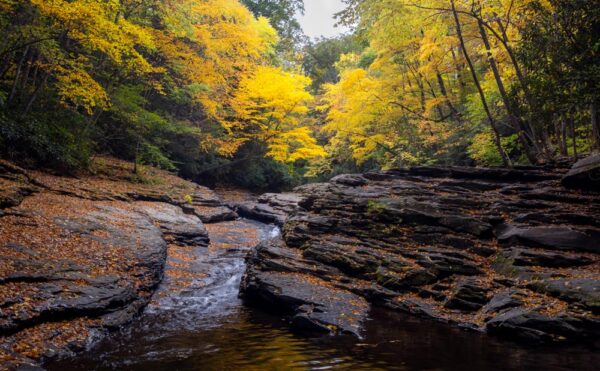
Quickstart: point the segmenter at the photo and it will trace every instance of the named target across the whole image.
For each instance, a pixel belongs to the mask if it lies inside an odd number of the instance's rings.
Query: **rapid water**
[[[210,247],[172,247],[169,251],[164,281],[142,316],[124,330],[91,345],[89,349],[73,358],[53,362],[45,366],[51,370],[310,370],[337,369],[368,370],[388,369],[403,370],[591,370],[600,364],[600,356],[596,350],[580,348],[527,347],[497,340],[486,335],[467,332],[429,321],[417,319],[377,309],[372,311],[363,340],[347,337],[330,337],[308,338],[290,333],[283,318],[244,307],[238,297],[239,284],[245,268],[244,258],[250,248],[262,240],[277,236],[279,228],[247,220],[208,225],[211,241]]]

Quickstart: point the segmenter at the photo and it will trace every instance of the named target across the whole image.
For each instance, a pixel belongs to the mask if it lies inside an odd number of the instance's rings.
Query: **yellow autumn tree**
[[[309,78],[301,75],[286,72],[279,68],[265,66],[261,66],[247,76],[242,79],[231,104],[236,118],[228,123],[227,127],[229,131],[236,134],[243,141],[257,139],[266,143],[269,150],[267,155],[280,162],[292,162],[302,159],[309,159],[326,155],[324,151],[313,136],[311,130],[306,124],[306,115],[309,109],[308,105],[313,99],[307,89],[311,82]]]
[[[146,27],[135,24],[122,17],[123,8],[119,1],[114,0],[103,2],[84,0],[65,1],[61,0],[46,1],[40,0],[30,0],[31,5],[39,12],[43,26],[33,25],[27,27],[25,32],[42,40],[47,39],[46,43],[40,43],[38,54],[40,61],[38,65],[50,75],[54,75],[56,79],[56,88],[62,104],[75,110],[80,109],[91,115],[94,109],[106,110],[110,105],[109,95],[106,91],[106,83],[100,82],[97,72],[101,66],[95,65],[91,55],[101,55],[101,60],[104,65],[110,64],[119,71],[119,75],[142,76],[163,71],[149,63],[142,53],[154,49],[154,44],[150,33]]]
[[[466,138],[492,138],[483,147],[477,143],[479,153],[484,149],[497,152],[498,156],[486,156],[510,165],[508,152],[516,147],[515,137],[530,161],[535,162],[540,153],[540,134],[536,132],[532,117],[523,114],[514,100],[522,99],[532,112],[536,104],[527,90],[521,67],[514,54],[514,42],[519,40],[519,32],[527,23],[531,3],[548,6],[547,2],[534,0],[505,1],[429,0],[417,1],[364,0],[355,2],[354,14],[358,16],[360,29],[369,46],[361,55],[344,56],[338,63],[341,82],[327,87],[324,99],[327,106],[327,123],[323,130],[332,138],[331,145],[349,146],[358,165],[372,158],[383,167],[422,163],[434,157],[443,163],[455,153],[469,153]],[[516,97],[509,97],[509,87],[523,94]]]

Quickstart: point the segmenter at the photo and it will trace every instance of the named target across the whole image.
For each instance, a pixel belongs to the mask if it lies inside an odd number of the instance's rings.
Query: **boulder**
[[[582,189],[591,191],[600,192],[600,153],[592,155],[577,162],[563,178],[562,181],[563,186],[567,188]]]
[[[232,205],[234,210],[241,216],[251,219],[283,226],[289,215],[295,212],[298,208],[298,203],[302,200],[297,194],[286,193],[278,194],[268,193],[259,197],[257,201],[244,202]]]
[[[188,215],[178,206],[166,204],[148,203],[141,202],[136,205],[137,211],[146,215],[153,221],[159,225],[163,233],[168,237],[170,241],[182,245],[202,245],[207,246],[209,242],[208,232],[198,217],[194,215]]]
[[[523,299],[525,296],[524,294],[514,289],[505,289],[495,294],[483,308],[483,312],[489,313],[490,312],[499,312],[511,308],[519,307],[524,304]]]
[[[242,282],[242,296],[244,300],[255,303],[267,310],[271,311],[275,308],[289,316],[292,327],[303,332],[321,332],[337,334],[352,334],[360,337],[362,324],[366,319],[369,307],[365,299],[348,291],[336,288],[327,282],[308,275],[290,273],[270,272],[258,272],[254,271],[246,274]]]

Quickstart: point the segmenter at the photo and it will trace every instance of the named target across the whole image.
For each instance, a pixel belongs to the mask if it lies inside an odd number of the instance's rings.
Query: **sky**
[[[321,36],[330,37],[338,36],[348,30],[340,26],[334,27],[336,20],[333,18],[334,14],[344,9],[344,5],[341,0],[304,0],[305,8],[305,13],[303,16],[299,16],[299,20],[304,30],[305,34],[311,38],[316,38]]]

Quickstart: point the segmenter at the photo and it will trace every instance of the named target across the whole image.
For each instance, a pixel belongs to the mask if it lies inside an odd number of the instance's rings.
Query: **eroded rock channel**
[[[2,368],[43,367],[50,369],[314,369],[329,368],[380,369],[462,369],[476,365],[476,369],[538,367],[583,369],[600,361],[594,349],[598,339],[598,196],[592,192],[570,191],[558,185],[562,174],[538,170],[514,171],[422,168],[373,174],[340,176],[327,183],[304,186],[288,194],[267,194],[257,198],[231,193],[221,197],[211,190],[158,171],[162,182],[130,183],[127,164],[110,161],[99,175],[74,179],[24,170],[7,163],[0,164],[0,226],[2,262],[0,266],[0,360]],[[505,337],[567,344],[530,348],[522,343],[500,341],[485,332]]]

